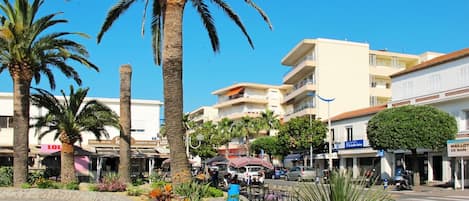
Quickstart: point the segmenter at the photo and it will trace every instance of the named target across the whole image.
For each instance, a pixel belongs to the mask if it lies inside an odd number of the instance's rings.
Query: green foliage
[[[340,173],[335,171],[332,172],[329,184],[319,183],[321,184],[304,184],[299,187],[294,194],[297,196],[298,200],[307,201],[389,201],[393,200],[388,192],[381,189],[370,190],[365,188],[367,181],[363,178],[357,182],[353,179],[352,175],[342,172]]]
[[[195,154],[193,155],[198,155],[203,158],[209,158],[217,155],[217,151],[216,149],[225,142],[225,141],[222,136],[218,134],[217,127],[216,128],[217,125],[210,121],[206,121],[208,122],[205,122],[201,125],[193,127],[194,131],[191,135],[191,141],[192,145],[198,145],[199,141],[195,137],[200,134],[204,136],[204,140],[201,143],[200,147],[196,149],[190,149],[191,153]]]
[[[58,189],[60,188],[54,181],[47,179],[42,178],[42,179],[37,180],[35,184],[37,188],[44,189]]]
[[[168,183],[162,180],[156,180],[151,183],[151,188],[153,189],[158,188],[162,188]]]
[[[133,179],[132,184],[133,186],[137,186],[145,184],[145,182],[142,178],[138,178],[134,180]]]
[[[127,191],[127,195],[132,196],[139,196],[143,194],[144,192],[144,190],[140,188],[135,186],[132,186],[128,188]]]
[[[122,181],[117,173],[108,173],[107,176],[106,174],[101,182],[97,184],[98,191],[103,192],[122,192],[126,190],[126,184]]]
[[[250,146],[250,149],[256,153],[259,153],[261,149],[264,150],[265,153],[268,153],[272,155],[276,155],[278,154],[277,150],[280,149],[282,149],[282,147],[277,146],[277,139],[279,138],[272,136],[267,136],[263,137],[260,137],[254,140]]]
[[[13,184],[13,168],[11,167],[0,167],[0,187],[8,186],[12,186]]]
[[[151,182],[155,182],[158,181],[163,180],[163,179],[162,175],[158,174],[157,172],[153,172],[149,177],[149,179]]]
[[[176,185],[175,192],[176,194],[184,197],[187,198],[192,201],[201,201],[203,197],[207,197],[207,193],[209,188],[209,184],[199,184],[196,182],[190,182],[188,183],[183,183],[177,186]]]
[[[431,106],[416,106],[410,105],[387,109],[380,112],[373,116],[368,123],[367,134],[371,146],[377,149],[407,149],[414,152],[417,148],[423,148],[437,150],[445,148],[447,140],[454,139],[457,132],[457,124],[455,119],[447,113]]]
[[[210,186],[209,186],[207,190],[207,195],[206,193],[205,197],[222,197],[224,196],[223,191],[217,188]]]
[[[91,184],[88,186],[88,190],[90,191],[94,191],[95,192],[99,190],[98,187],[98,185],[96,184]]]
[[[317,148],[323,143],[326,137],[327,129],[326,125],[322,122],[320,120],[314,119],[310,121],[309,117],[298,117],[290,120],[281,126],[278,136],[278,146],[287,148],[289,150],[301,150],[308,149],[312,145]]]
[[[32,185],[28,183],[25,183],[21,184],[21,186],[22,189],[27,189],[32,188]]]
[[[72,190],[79,190],[79,182],[74,181],[76,182],[71,182],[63,185],[62,187],[63,189]]]
[[[28,177],[28,183],[33,185],[37,183],[40,179],[44,179],[45,178],[44,173],[44,171],[32,171],[34,172],[29,172]]]

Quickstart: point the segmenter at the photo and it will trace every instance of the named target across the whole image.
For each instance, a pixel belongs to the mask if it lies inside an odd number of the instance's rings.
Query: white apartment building
[[[403,105],[413,104],[418,105],[431,105],[449,113],[456,118],[458,128],[457,139],[467,139],[469,136],[469,49],[463,49],[433,59],[396,74],[392,75],[392,101],[388,103],[388,107],[397,107]],[[448,182],[455,181],[454,178],[460,178],[460,166],[459,159],[448,157],[447,151],[420,150],[421,157],[419,160],[420,167],[424,173],[422,180],[429,181],[439,181]],[[401,160],[405,160],[408,152],[394,152],[393,158],[387,161],[390,167],[395,168],[395,162]],[[465,179],[469,176],[469,168],[465,167]],[[461,186],[457,179],[456,186]],[[465,163],[467,163],[468,158],[464,157]],[[464,184],[468,184],[467,178]]]
[[[286,90],[288,90],[291,86],[286,85],[278,86],[261,84],[251,83],[238,83],[212,92],[212,94],[218,96],[218,102],[211,107],[218,109],[218,120],[225,118],[234,120],[242,118],[244,116],[257,117],[268,109],[274,112],[274,114],[280,117],[284,115],[284,110],[282,106],[283,98]]]
[[[202,106],[204,107],[200,107],[190,112],[189,113],[189,119],[199,125],[203,123],[204,122],[210,121],[214,121],[218,119],[218,110],[210,106]]]
[[[169,149],[167,149],[167,141],[159,136],[160,126],[160,109],[163,103],[155,100],[143,100],[131,99],[131,137],[132,155],[133,159],[131,168],[133,173],[140,172],[147,172],[152,169],[151,164],[155,165],[155,161],[161,163],[162,160],[169,157]],[[90,177],[96,176],[96,171],[102,167],[103,171],[117,171],[118,167],[119,149],[119,130],[111,127],[107,129],[110,136],[108,139],[96,140],[92,133],[83,133],[83,143],[77,144],[79,151],[75,162],[86,168],[77,169],[77,173],[81,176]],[[12,165],[13,149],[13,129],[12,125],[13,113],[13,93],[0,93],[0,135],[0,165]],[[59,165],[57,157],[50,160],[47,156],[54,156],[54,152],[60,151],[61,147],[60,141],[53,139],[53,134],[47,135],[43,138],[40,141],[35,134],[35,129],[31,128],[29,133],[30,153],[31,160],[34,160],[34,166],[32,163],[30,169],[43,169],[52,164]],[[85,101],[93,99],[100,101],[109,107],[118,114],[120,109],[118,98],[87,98]],[[44,114],[46,110],[31,105],[30,109],[31,123],[34,117]],[[58,95],[59,100],[64,98]]]
[[[318,96],[325,98],[336,98],[331,102],[330,117],[343,112],[383,104],[389,101],[391,97],[391,75],[439,55],[439,53],[427,52],[421,55],[414,55],[391,52],[384,50],[370,50],[369,44],[363,43],[318,38],[316,39],[304,39],[299,43],[282,59],[281,64],[292,68],[283,76],[283,84],[292,85],[291,89],[287,91],[283,103],[285,107],[285,121],[295,117],[312,115],[316,118],[328,119],[327,103],[320,100]]]

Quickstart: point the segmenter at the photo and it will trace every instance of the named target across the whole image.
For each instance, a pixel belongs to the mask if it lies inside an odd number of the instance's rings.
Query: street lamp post
[[[201,145],[201,141],[204,140],[204,136],[202,134],[198,134],[196,137],[196,138],[198,142],[198,144],[196,146],[192,145],[191,140],[191,138],[188,132],[186,135],[186,153],[189,158],[189,147],[194,148],[192,149],[196,149],[200,147]]]
[[[327,99],[322,97],[318,95],[317,95],[320,100],[327,102],[328,108],[328,151],[329,155],[328,159],[329,165],[329,169],[331,172],[333,163],[332,158],[332,140],[331,127],[330,110],[330,103],[336,99],[334,98]]]

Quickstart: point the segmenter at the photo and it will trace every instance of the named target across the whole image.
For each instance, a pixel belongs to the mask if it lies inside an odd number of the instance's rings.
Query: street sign
[[[458,157],[469,156],[469,139],[458,139],[454,140],[448,140],[447,143],[447,147],[448,157]]]
[[[354,140],[350,141],[346,141],[345,144],[345,149],[358,148],[362,148],[364,145],[364,140]]]

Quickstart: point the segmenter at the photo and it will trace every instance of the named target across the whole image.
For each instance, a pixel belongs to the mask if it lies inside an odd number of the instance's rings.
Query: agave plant
[[[369,189],[365,187],[368,181],[364,178],[355,181],[350,173],[343,172],[339,172],[333,171],[328,184],[321,183],[321,184],[302,184],[294,194],[297,196],[295,200],[306,201],[389,201],[393,200],[388,192],[382,189]]]

